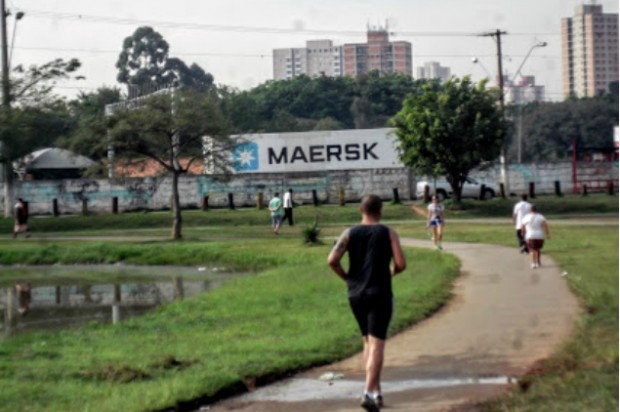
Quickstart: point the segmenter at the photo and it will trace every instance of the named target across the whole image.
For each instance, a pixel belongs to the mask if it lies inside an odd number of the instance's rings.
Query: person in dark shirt
[[[365,388],[361,406],[371,412],[378,411],[383,404],[380,379],[384,356],[385,342],[393,310],[393,299],[391,278],[406,269],[406,262],[398,236],[393,229],[379,223],[381,218],[382,202],[377,195],[365,195],[359,208],[362,218],[361,224],[346,229],[336,242],[327,259],[328,264],[335,273],[346,282],[349,302],[363,338],[364,348],[363,354],[366,372]],[[347,272],[340,264],[345,252],[349,254],[349,269]]]
[[[18,202],[14,205],[15,223],[12,235],[13,239],[17,237],[18,233],[24,232],[26,237],[30,236],[28,229],[28,211],[27,206],[23,199],[19,197]]]

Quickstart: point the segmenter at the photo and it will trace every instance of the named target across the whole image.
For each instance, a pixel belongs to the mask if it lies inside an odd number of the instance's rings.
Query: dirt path
[[[462,275],[454,284],[455,297],[439,312],[429,319],[388,340],[383,378],[383,389],[387,411],[445,411],[471,401],[484,399],[499,393],[541,359],[548,357],[569,335],[580,310],[578,302],[567,286],[561,268],[547,256],[543,255],[543,268],[531,270],[528,256],[520,255],[516,248],[478,244],[446,243],[444,250],[457,256],[462,261]],[[248,411],[259,412],[362,411],[357,402],[363,388],[363,367],[359,355],[334,364],[317,368],[245,395],[203,408],[209,411]],[[404,246],[430,247],[430,241],[402,239]]]

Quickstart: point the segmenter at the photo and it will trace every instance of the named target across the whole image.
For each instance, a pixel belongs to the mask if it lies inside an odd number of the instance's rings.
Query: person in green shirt
[[[275,192],[274,197],[270,200],[269,205],[269,209],[271,213],[272,226],[273,232],[277,235],[280,229],[282,223],[283,215],[282,201],[279,196],[279,192]]]

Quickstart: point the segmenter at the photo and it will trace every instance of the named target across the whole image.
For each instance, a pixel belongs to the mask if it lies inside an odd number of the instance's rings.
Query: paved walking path
[[[443,411],[468,402],[484,399],[498,394],[541,359],[548,357],[569,336],[580,309],[578,302],[567,286],[562,269],[543,253],[542,268],[531,270],[529,257],[519,254],[517,248],[489,245],[457,243],[444,243],[445,251],[456,255],[462,262],[462,275],[455,282],[453,299],[434,316],[388,340],[382,382],[387,411]],[[337,363],[314,369],[245,395],[206,407],[201,410],[259,412],[362,411],[357,402],[362,392],[364,373],[360,355]],[[430,242],[410,239],[401,239],[404,246],[431,247]],[[408,262],[411,269],[416,262]]]

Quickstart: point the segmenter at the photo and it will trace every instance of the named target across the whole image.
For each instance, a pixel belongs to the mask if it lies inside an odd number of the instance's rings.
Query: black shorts
[[[349,301],[351,308],[359,326],[362,336],[370,335],[377,338],[384,340],[386,339],[393,312],[393,299],[391,296],[379,295],[370,295],[372,296],[354,297],[349,297]]]

